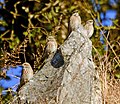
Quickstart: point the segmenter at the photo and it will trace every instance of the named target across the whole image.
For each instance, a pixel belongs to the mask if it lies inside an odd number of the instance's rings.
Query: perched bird
[[[20,86],[21,86],[28,82],[33,76],[33,70],[30,64],[26,62],[22,64],[23,67],[22,74],[20,82]]]
[[[44,51],[43,58],[44,58],[50,54],[56,51],[57,49],[57,42],[54,36],[48,36],[46,40],[46,45]]]
[[[73,13],[71,17],[70,18],[68,25],[68,29],[69,35],[72,31],[76,31],[79,27],[81,24],[81,18],[78,13]]]
[[[89,38],[93,35],[94,31],[93,22],[93,20],[88,20],[85,25],[84,27],[87,31],[87,35]]]

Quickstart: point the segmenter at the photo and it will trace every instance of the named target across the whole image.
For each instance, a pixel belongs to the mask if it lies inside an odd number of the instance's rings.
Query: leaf
[[[27,36],[28,34],[28,32],[23,32],[23,35]]]
[[[119,73],[115,73],[115,78],[116,76],[119,80],[120,78],[120,71]]]

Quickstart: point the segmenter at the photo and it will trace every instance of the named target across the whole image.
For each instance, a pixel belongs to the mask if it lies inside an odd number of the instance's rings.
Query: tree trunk
[[[12,102],[12,104],[102,104],[101,87],[98,75],[95,69],[94,64],[92,58],[92,43],[88,37],[84,34],[82,34],[78,32],[72,31],[68,38],[64,43],[64,44],[59,47],[59,51],[50,55],[48,59],[46,60],[45,64],[40,71],[36,74],[34,76],[31,80],[22,87],[18,93],[18,96],[15,96]]]

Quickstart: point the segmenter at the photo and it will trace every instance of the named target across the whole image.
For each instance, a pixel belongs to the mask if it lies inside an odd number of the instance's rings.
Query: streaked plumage
[[[94,31],[93,22],[93,20],[89,20],[85,23],[87,24],[84,26],[87,31],[87,35],[89,38],[93,35]]]
[[[57,49],[57,42],[55,38],[53,37],[55,36],[48,36],[46,40],[46,45],[44,51],[43,58],[44,58],[50,54],[56,51]]]
[[[72,16],[71,16],[68,24],[68,28],[69,34],[73,31],[77,31],[77,30],[81,24],[81,18],[78,13],[73,13]]]
[[[20,85],[23,85],[29,81],[33,76],[33,70],[30,64],[26,62],[22,64],[23,67],[22,74],[20,82]]]

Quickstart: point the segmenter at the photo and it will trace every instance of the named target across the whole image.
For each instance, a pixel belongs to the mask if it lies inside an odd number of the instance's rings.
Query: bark
[[[95,69],[94,64],[92,58],[92,43],[90,39],[84,34],[79,33],[81,32],[72,31],[68,38],[64,43],[64,44],[59,47],[59,51],[50,55],[48,59],[46,60],[45,64],[40,71],[36,74],[34,76],[31,80],[22,87],[18,93],[18,96],[15,96],[12,102],[12,104],[102,104],[101,87],[98,75]]]

